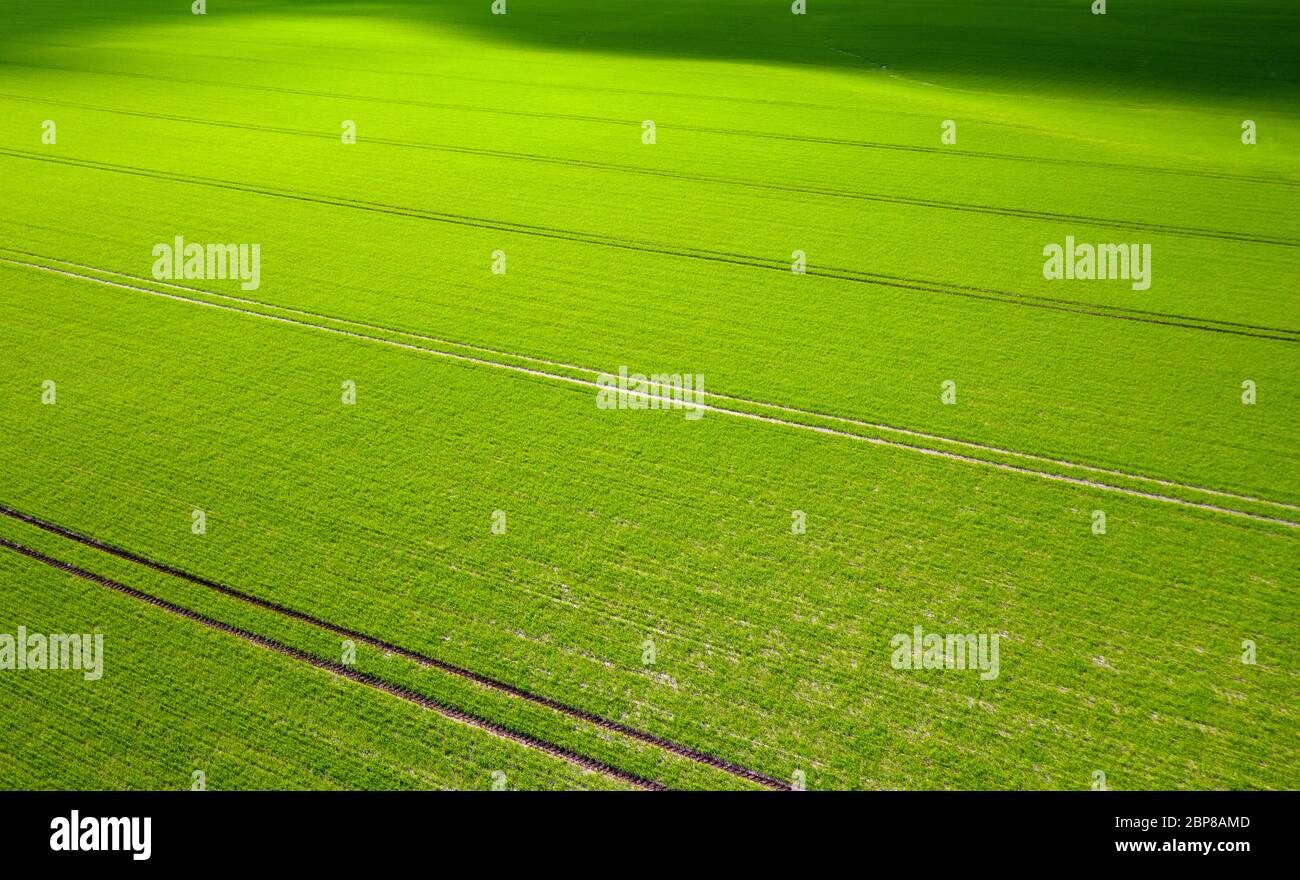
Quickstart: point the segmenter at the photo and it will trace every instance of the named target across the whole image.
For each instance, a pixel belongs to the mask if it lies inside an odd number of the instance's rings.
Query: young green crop
[[[605,4],[531,0],[494,17],[486,4],[275,2],[160,13],[156,3],[0,2],[0,352],[0,501],[254,593],[811,788],[1085,788],[1099,770],[1115,788],[1296,788],[1300,766],[1293,740],[1297,529],[1137,495],[1137,491],[1300,521],[1300,365],[1293,285],[1300,248],[1293,4],[1265,0],[1192,14],[1168,0],[1093,16],[1084,2],[945,5],[819,1],[798,17],[782,2],[666,2],[635,16]],[[125,675],[93,702],[96,735],[63,772],[34,750],[0,784],[168,788],[184,762],[174,755],[132,768],[136,727],[163,724],[158,695],[178,689],[196,709],[176,748],[216,761],[235,786],[480,787],[486,767],[517,760],[520,787],[599,786],[605,781],[313,671],[0,554],[5,598],[14,616],[54,621],[60,609],[140,627]],[[175,240],[260,245],[260,285],[205,279],[176,283],[254,300],[258,312],[402,342],[571,377],[616,370],[703,374],[707,391],[747,398],[733,408],[801,423],[600,409],[590,387],[157,296],[190,293],[149,282],[155,248]],[[681,787],[720,787],[734,780],[364,651],[365,667],[540,737]],[[3,520],[0,534],[166,593],[169,599],[320,653],[335,640]],[[1151,244],[1152,285],[1044,278],[1043,248],[1067,240]],[[895,668],[890,640],[915,629],[1000,636],[1000,674]],[[70,703],[62,684],[0,675],[22,705]],[[806,429],[837,426],[853,433],[974,455],[977,463]],[[255,724],[224,697],[228,682],[263,681]],[[352,705],[360,707],[343,758],[321,750]],[[1120,493],[1043,476],[1097,476],[1069,462],[1126,472],[1105,477]],[[274,709],[312,748],[300,760],[269,718]],[[446,754],[425,755],[429,729],[446,727]],[[144,665],[152,649],[175,660],[163,673]],[[373,761],[350,756],[394,735]]]

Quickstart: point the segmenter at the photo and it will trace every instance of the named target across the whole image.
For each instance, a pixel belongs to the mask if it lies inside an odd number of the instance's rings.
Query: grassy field
[[[490,788],[502,773],[510,788],[624,788],[629,781],[679,788],[1060,788],[1208,788],[1296,788],[1300,585],[1299,52],[1300,12],[1287,2],[1115,4],[1101,17],[1084,2],[810,2],[804,16],[784,2],[666,0],[637,8],[546,0],[453,3],[211,2],[202,16],[173,1],[0,3],[0,521],[1,539],[291,649],[293,657],[0,548],[0,632],[104,632],[104,677],[0,669],[0,720],[8,745],[0,753],[0,787],[185,788],[198,768],[214,787]],[[600,409],[593,383],[617,371],[702,374],[707,412]],[[1045,278],[1044,246],[1075,241],[1150,245],[1150,282]],[[998,636],[998,670],[898,668],[891,639],[922,629]],[[157,277],[154,247],[175,241],[258,244],[260,279]],[[336,663],[442,707],[425,709],[318,664]]]
[[[118,789],[351,788],[405,789],[436,788],[489,789],[499,771],[512,788],[614,788],[601,775],[581,772],[567,763],[459,725],[417,707],[329,677],[202,627],[179,625],[165,613],[6,553],[0,560],[5,583],[23,583],[24,591],[5,590],[0,599],[5,620],[23,620],[32,632],[103,632],[107,674],[95,682],[74,673],[50,678],[9,676],[0,730],[10,742],[40,742],[40,755],[5,761],[6,788]]]

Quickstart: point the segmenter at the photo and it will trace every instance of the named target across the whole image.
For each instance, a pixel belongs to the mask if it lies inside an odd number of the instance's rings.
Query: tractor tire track
[[[1185,237],[1292,246],[1300,245],[1300,240],[1227,230],[1217,230],[1128,219],[1054,212],[1008,206],[989,205],[815,186],[770,182],[698,173],[667,171],[618,163],[568,158],[512,151],[457,146],[370,136],[366,142],[402,148],[478,156],[603,171],[663,179],[818,197],[824,197],[1046,222],[1073,223]],[[28,96],[0,94],[0,98],[32,103],[54,104],[108,114],[230,129],[304,137],[333,141],[337,136],[322,132],[274,126],[100,107],[69,101],[36,99]]]
[[[710,404],[694,403],[692,407],[703,412],[716,412],[741,419],[903,450],[915,453],[1078,486],[1293,528],[1300,528],[1300,521],[1261,514],[1215,504],[1184,499],[1080,477],[1076,477],[924,446]],[[378,344],[469,364],[488,367],[595,390],[604,389],[599,382],[469,355],[460,354],[313,323],[309,321],[270,314],[54,268],[0,257],[0,263],[39,270],[52,274],[287,325]],[[648,400],[657,398],[653,393],[629,390],[623,393]],[[1287,506],[1277,502],[1262,502]]]
[[[925,153],[948,158],[969,158],[1075,167],[1086,167],[1131,172],[1150,173],[1293,187],[1300,187],[1300,180],[1169,167],[1040,156],[1027,156],[828,137],[768,132],[755,130],[673,124],[670,128],[699,133],[810,143],[890,151]],[[631,127],[638,125],[635,121],[608,117],[516,110],[449,103],[279,87],[123,71],[111,71],[56,65],[42,65],[0,60],[0,65],[40,70],[55,70],[101,76],[110,76],[326,98],[514,117],[554,119]]]
[[[544,740],[513,730],[374,676],[356,671],[342,664],[322,659],[277,641],[223,622],[62,561],[0,537],[0,546],[53,568],[107,588],[165,611],[339,676],[414,704],[489,734],[547,754],[582,768],[646,790],[663,791],[666,786]]]
[[[655,242],[470,216],[249,184],[232,181],[70,158],[60,158],[1,148],[0,156],[154,179],[402,217],[604,247],[789,273],[787,262],[757,256],[668,245]],[[1300,342],[1296,331],[1275,328],[1245,329],[1251,325],[1234,325],[1209,319],[1182,319],[1157,313],[1129,312],[1049,297],[843,268],[828,267],[807,269],[807,275],[843,281],[1014,305],[1023,307],[1286,342]]]
[[[1300,512],[1300,505],[1101,466],[1094,465],[996,446],[899,426],[797,407],[782,403],[738,396],[710,390],[704,396],[717,400],[771,409],[797,416],[815,418],[896,434],[930,442],[949,444],[984,453],[1007,456],[1025,461],[1084,471],[1142,483]],[[0,252],[7,252],[137,282],[142,282],[260,308],[270,309],[318,321],[329,321],[364,330],[383,332],[444,346],[576,372],[596,378],[602,371],[590,367],[413,332],[402,328],[363,322],[336,315],[314,312],[164,281],[159,281],[0,246]],[[21,264],[30,268],[44,268],[36,264]]]
[[[105,553],[213,591],[236,600],[353,640],[474,683],[485,688],[509,695],[660,749],[664,751],[775,790],[790,790],[789,783],[664,738],[450,663],[222,584],[15,509],[0,503],[0,514]]]
[[[141,50],[138,46],[132,46],[130,51],[188,59],[198,58],[237,63],[300,67],[316,71],[325,70],[349,73],[369,73],[387,76],[439,80],[449,80],[565,91],[594,92],[662,98],[672,98],[753,105],[823,110],[840,113],[854,112],[858,108],[805,101],[774,99],[700,93],[621,88],[593,83],[583,84],[518,80],[413,70],[324,65],[313,62],[250,56],[217,55],[205,53],[173,52],[156,49]],[[9,39],[0,40],[0,44],[87,51],[96,46]],[[273,44],[245,39],[239,39],[239,46],[273,46],[279,51],[291,44],[284,43]],[[353,47],[309,45],[294,43],[295,48],[324,48],[329,50],[370,51]],[[915,112],[891,111],[890,115],[931,119],[932,115]],[[478,56],[455,56],[440,54],[436,56],[421,55],[425,58],[437,57],[440,61]],[[1004,123],[983,123],[994,126],[1020,128],[1031,127]],[[417,54],[413,53],[396,53],[392,50],[385,50],[385,54]]]

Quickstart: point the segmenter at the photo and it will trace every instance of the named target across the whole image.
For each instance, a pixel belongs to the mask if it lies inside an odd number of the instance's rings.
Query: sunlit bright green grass
[[[0,618],[11,636],[20,622],[31,633],[97,633],[103,636],[102,678],[88,682],[78,670],[10,670],[0,676],[5,711],[0,714],[0,731],[9,742],[25,744],[0,764],[0,785],[7,789],[190,789],[198,783],[211,790],[301,788],[490,789],[494,772],[504,773],[511,788],[618,788],[603,776],[578,770],[567,763],[480,732],[415,706],[203,627],[6,551],[0,558]]]
[[[203,280],[198,287],[590,368],[704,373],[707,389],[1295,504],[1300,501],[1300,363],[1294,350],[1299,243],[1295,12],[1283,2],[1194,7],[1163,1],[1092,17],[1086,3],[896,4],[814,0],[804,18],[777,4],[733,0],[622,10],[596,4],[516,2],[495,18],[486,4],[243,3],[192,17],[181,3],[0,5],[0,259],[53,258],[148,278],[155,242],[260,242],[262,287]],[[704,420],[596,410],[589,391],[0,265],[0,500],[786,779],[802,769],[814,787],[1086,787],[1101,768],[1114,787],[1295,787],[1296,531],[710,413]],[[406,669],[387,673],[632,770],[693,788],[730,782]],[[894,671],[888,639],[915,626],[1005,634],[999,680]],[[1154,285],[1044,280],[1042,247],[1065,239],[1151,243]],[[1215,326],[1216,331],[1030,307],[1030,296]],[[416,784],[476,787],[478,770],[431,768]],[[35,580],[16,563],[3,574],[16,619]],[[830,269],[875,273],[908,285],[880,287],[817,274]],[[328,784],[387,787],[388,779],[341,767]],[[287,770],[283,779],[241,776],[245,785],[318,785]],[[189,534],[191,508],[209,511],[209,535]],[[341,380],[358,382],[358,406],[339,405]],[[40,785],[40,754],[12,781]],[[810,275],[787,272],[792,250],[807,252]],[[58,381],[58,406],[39,405],[43,380]],[[808,512],[808,535],[790,534],[791,510]],[[1258,643],[1259,665],[1239,663],[1243,639]],[[508,535],[490,534],[494,509],[507,511]],[[940,403],[942,381],[957,382],[958,405]],[[1258,144],[1240,142],[1243,119],[1257,121]],[[1108,534],[1089,532],[1095,509],[1108,512]],[[1260,389],[1255,407],[1239,401],[1244,379]],[[7,525],[11,540],[59,543]],[[957,144],[940,143],[942,121],[956,121]],[[40,143],[45,119],[57,121],[58,143]],[[509,255],[504,277],[489,271],[495,250]],[[358,143],[340,142],[342,121],[356,122]],[[642,665],[644,639],[657,642],[656,665]],[[656,121],[657,143],[642,143],[642,121]],[[529,785],[570,784],[538,770]],[[191,625],[161,620],[158,639]],[[165,785],[145,773],[116,784]]]
[[[704,372],[715,389],[1293,502],[1300,498],[1293,344],[757,269],[593,244],[603,239],[740,254],[783,267],[798,248],[813,269],[846,269],[1295,332],[1296,246],[1186,236],[1186,229],[1300,241],[1295,209],[1294,111],[1270,91],[1246,81],[1239,65],[1204,72],[1217,88],[1139,102],[1128,89],[1080,94],[1069,76],[981,92],[966,87],[978,64],[937,84],[921,69],[806,64],[818,40],[799,38],[801,67],[663,60],[492,38],[493,23],[364,17],[342,11],[289,14],[279,7],[272,16],[158,17],[14,42],[0,93],[10,115],[0,147],[45,159],[98,162],[277,189],[278,197],[16,158],[0,158],[18,181],[3,228],[10,247],[148,275],[150,246],[181,231],[195,240],[258,240],[268,254],[261,298],[609,370],[623,363]],[[1042,246],[1072,234],[1080,240],[1152,243],[1154,287],[1138,293],[1125,281],[1049,282],[1041,278]],[[355,199],[487,223],[485,228],[288,200],[284,193]],[[1244,413],[1236,400],[1246,378],[1261,387],[1261,409]],[[1243,146],[1237,117],[1260,117],[1260,143]],[[40,120],[60,121],[60,143],[40,151]],[[855,141],[859,146],[749,137],[753,132]],[[939,407],[938,384],[957,381],[964,405]],[[509,231],[509,223],[558,230],[577,242]],[[505,278],[489,274],[490,253],[502,249],[512,262]],[[342,119],[357,122],[360,142],[346,148],[338,139]],[[517,35],[537,9],[495,18]],[[938,140],[943,119],[957,121],[958,144],[945,148]],[[1009,208],[1057,214],[1048,221],[986,213]],[[151,118],[151,114],[290,131],[278,132]],[[658,123],[658,144],[641,144],[641,120]],[[928,199],[931,208],[854,197]],[[1124,221],[1175,227],[1173,232],[1125,228]],[[1132,28],[1126,12],[1107,17],[1105,26]],[[1250,34],[1262,23],[1232,19]],[[269,47],[289,27],[295,39]]]
[[[692,423],[677,414],[601,413],[587,392],[182,304],[40,276],[4,315],[5,333],[34,342],[4,392],[17,398],[44,368],[80,378],[61,384],[59,405],[17,407],[5,484],[17,486],[10,503],[301,608],[786,777],[799,768],[825,786],[1084,786],[1094,765],[1109,761],[1115,786],[1287,785],[1295,770],[1293,743],[1280,733],[1295,700],[1285,671],[1293,660],[1295,539],[1286,529],[1094,492],[712,414]],[[915,676],[889,667],[889,638],[917,623],[1006,634],[999,680]],[[1268,646],[1269,661],[1247,668],[1238,662],[1243,638]],[[358,405],[344,408],[337,393],[340,376],[358,382]],[[1090,512],[1101,507],[1110,516],[1107,536],[1090,534]],[[208,511],[208,535],[190,534],[191,508]],[[809,513],[808,535],[790,534],[792,509]],[[508,534],[491,535],[491,511],[506,510]],[[644,638],[657,641],[657,665],[641,666]]]

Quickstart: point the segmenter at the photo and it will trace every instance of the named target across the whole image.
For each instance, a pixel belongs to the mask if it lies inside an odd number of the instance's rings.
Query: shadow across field
[[[872,70],[882,68],[947,84],[1020,91],[1095,90],[1099,98],[1160,93],[1239,98],[1293,96],[1300,81],[1300,5],[1291,0],[1253,0],[1232,4],[1155,0],[1133,3],[1111,2],[1106,15],[1092,15],[1090,0],[1001,0],[997,2],[936,0],[807,0],[807,15],[792,15],[791,0],[657,0],[638,4],[591,0],[507,0],[507,15],[492,15],[490,0],[209,0],[208,15],[297,14],[313,17],[365,15],[443,28],[456,27],[480,37],[540,48]],[[189,0],[50,0],[35,5],[23,0],[0,0],[0,58],[12,57],[14,48],[70,30],[190,18]]]

